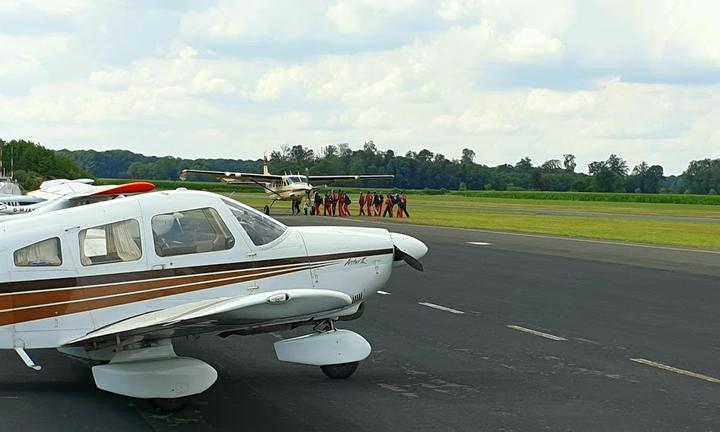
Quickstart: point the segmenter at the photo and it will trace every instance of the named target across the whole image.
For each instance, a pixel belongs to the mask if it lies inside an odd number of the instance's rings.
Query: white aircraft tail
[[[269,175],[268,163],[268,159],[266,153],[263,158],[264,162],[263,163],[263,174],[265,175]]]

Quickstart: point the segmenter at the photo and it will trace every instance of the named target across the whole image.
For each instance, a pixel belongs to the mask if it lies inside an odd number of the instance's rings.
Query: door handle
[[[165,268],[165,264],[157,264],[159,265],[154,265],[152,266],[152,270],[164,270]]]
[[[258,254],[255,252],[248,252],[248,254],[246,254],[250,257],[254,257]]]

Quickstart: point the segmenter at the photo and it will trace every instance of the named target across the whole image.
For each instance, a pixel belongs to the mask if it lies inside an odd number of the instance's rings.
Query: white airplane
[[[147,192],[152,190],[156,187],[151,183],[145,182],[135,182],[119,185],[110,185],[96,186],[93,179],[78,179],[72,180],[58,179],[43,182],[38,190],[30,192],[26,195],[16,195],[0,196],[0,220],[11,216],[22,215],[30,213],[44,213],[83,204],[114,198],[121,195],[128,195]]]
[[[207,390],[217,379],[217,370],[201,360],[176,356],[171,338],[198,334],[247,335],[292,329],[304,325],[314,326],[312,334],[278,341],[274,345],[278,360],[317,366],[330,378],[348,378],[371,352],[370,344],[359,334],[335,328],[335,321],[360,318],[364,310],[364,302],[387,282],[394,267],[406,263],[419,271],[428,248],[416,238],[382,229],[335,227],[289,227],[237,201],[209,192],[178,190],[137,195],[0,222],[0,349],[14,349],[27,366],[40,371],[26,350],[54,347],[68,356],[99,363],[91,368],[97,388],[129,397],[151,399],[164,410],[180,409],[190,396]]]
[[[202,174],[214,176],[226,183],[238,184],[245,183],[254,183],[264,188],[268,197],[272,200],[271,204],[264,207],[265,214],[269,215],[272,205],[277,201],[300,201],[300,205],[304,201],[309,205],[311,192],[314,190],[339,181],[347,182],[351,181],[393,179],[395,175],[347,175],[307,176],[296,174],[274,175],[269,172],[267,157],[264,157],[263,173],[246,173],[188,169],[182,170],[180,178],[184,180],[188,174]],[[313,186],[310,182],[317,182],[323,186]],[[307,206],[305,212],[307,213]]]

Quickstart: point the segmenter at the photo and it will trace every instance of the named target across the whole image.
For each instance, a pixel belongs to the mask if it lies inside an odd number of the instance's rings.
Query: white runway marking
[[[557,341],[566,341],[566,338],[554,335],[523,327],[515,325],[508,325],[505,327],[512,329],[531,334],[549,339]]]
[[[631,358],[630,360],[634,362],[647,365],[653,367],[668,371],[687,376],[706,381],[713,383],[720,384],[720,379],[713,377],[677,368],[671,366],[641,358]]]
[[[466,242],[471,245],[486,246],[492,245],[492,243],[484,242]]]
[[[464,312],[462,311],[443,306],[431,303],[425,302],[419,302],[418,304],[432,308],[448,312],[455,314],[464,314]]]
[[[378,290],[377,293],[381,295],[391,295],[391,293],[384,291]]]

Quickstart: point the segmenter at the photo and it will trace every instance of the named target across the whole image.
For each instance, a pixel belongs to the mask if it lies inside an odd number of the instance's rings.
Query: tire
[[[179,411],[183,409],[188,405],[190,401],[190,397],[182,397],[178,398],[157,398],[150,400],[155,407],[164,412],[175,412]]]
[[[264,208],[264,212],[266,215],[270,215],[270,207],[266,205]]]
[[[321,370],[331,379],[346,379],[350,377],[357,369],[359,365],[358,361],[354,362],[346,363],[341,364],[327,365],[321,366]]]

